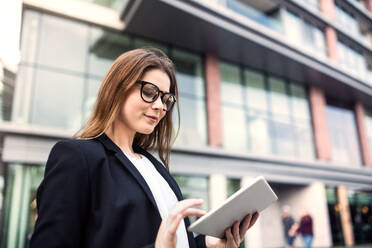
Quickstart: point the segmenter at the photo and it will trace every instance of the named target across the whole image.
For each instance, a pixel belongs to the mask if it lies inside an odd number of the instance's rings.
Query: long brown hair
[[[119,114],[127,93],[136,82],[141,79],[147,71],[154,69],[159,69],[165,72],[169,76],[170,82],[170,90],[178,99],[178,91],[175,72],[175,68],[172,62],[161,50],[153,48],[147,48],[145,49],[137,49],[126,52],[119,56],[113,63],[106,75],[100,88],[93,111],[85,126],[72,137],[76,139],[93,139],[103,134],[109,129],[116,118]],[[173,130],[172,113],[174,108],[172,108],[157,125],[152,133],[147,135],[145,134],[136,133],[133,143],[146,150],[157,150],[159,157],[168,170],[169,168],[169,159],[172,140]],[[177,109],[179,110],[179,104],[176,102]],[[178,120],[180,119],[178,113]]]

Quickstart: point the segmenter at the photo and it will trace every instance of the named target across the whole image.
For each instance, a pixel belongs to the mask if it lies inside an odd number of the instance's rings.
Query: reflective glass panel
[[[223,126],[223,138],[224,148],[231,150],[240,151],[244,151],[248,149],[247,138],[246,120],[245,113],[243,109],[232,106],[226,104],[222,106]]]
[[[372,111],[368,111],[367,109],[365,117],[366,128],[367,138],[369,143],[369,147],[371,156],[372,158]]]
[[[178,86],[179,94],[184,95],[189,95],[203,97],[205,96],[204,82],[203,77],[203,66],[201,57],[176,49],[172,50],[172,60],[175,65],[177,70],[177,74]]]
[[[340,165],[355,166],[360,166],[361,162],[359,144],[356,128],[355,120],[354,115],[352,111],[347,109],[330,105],[327,105],[327,116],[330,135],[331,140],[332,158],[333,161],[342,164]]]
[[[261,74],[257,72],[249,70],[245,70],[245,78],[244,76],[245,82],[246,102],[249,108],[251,109],[255,109],[265,111],[269,110],[268,109],[268,98],[267,93],[265,89],[264,78],[263,74]]]
[[[84,79],[78,76],[44,70],[39,70],[36,72],[34,94],[32,102],[31,118],[30,122],[34,124],[44,125],[77,131],[81,125],[82,104],[84,84]]]
[[[92,27],[91,29],[89,45],[89,67],[88,74],[102,77],[104,76],[112,64],[114,60],[118,57],[123,53],[130,50],[130,41],[129,37],[121,33],[112,32],[108,30]]]
[[[36,201],[36,191],[42,180],[44,172],[44,167],[37,165],[29,165],[9,164],[7,175],[7,189],[4,208],[4,218],[3,223],[4,231],[1,238],[2,243],[2,247],[29,247],[30,241],[37,216]]]
[[[87,50],[88,26],[78,22],[50,15],[43,14],[41,20],[39,48],[38,49],[38,63],[49,67],[53,67],[70,71],[83,72],[85,71]]]
[[[225,63],[220,63],[221,86],[221,94],[222,102],[225,103],[231,103],[239,105],[243,105],[243,88],[241,84],[240,83],[240,72],[239,67],[231,64]]]
[[[180,115],[181,120],[179,133],[175,144],[184,145],[193,145],[202,146],[207,144],[206,117],[206,110],[205,101],[199,99],[180,96],[178,100],[180,108],[181,116]],[[175,107],[173,113],[174,128],[178,128],[177,113],[177,108]]]
[[[198,176],[189,175],[185,175],[175,174],[177,175],[173,175],[173,176],[177,183],[180,187],[182,191],[182,193],[185,199],[196,198],[200,198],[204,200],[203,204],[200,208],[205,210],[209,210],[209,181],[208,177]]]
[[[27,62],[34,63],[36,59],[36,55],[38,39],[39,29],[40,17],[40,13],[29,10],[25,11],[24,11],[23,15],[22,24],[22,29],[21,50],[22,62]]]

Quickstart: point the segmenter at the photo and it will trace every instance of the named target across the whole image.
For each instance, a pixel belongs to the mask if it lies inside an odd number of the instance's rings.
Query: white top
[[[159,211],[160,215],[163,220],[166,219],[174,204],[178,201],[176,196],[165,179],[162,176],[156,169],[155,167],[145,156],[141,155],[142,158],[138,158],[124,153],[127,157],[135,166],[145,180],[151,191],[153,195]],[[183,219],[178,226],[177,233],[177,248],[189,248],[188,238],[185,226]]]

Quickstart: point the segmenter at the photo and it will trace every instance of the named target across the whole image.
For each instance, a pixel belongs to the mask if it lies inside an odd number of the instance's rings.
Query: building
[[[14,8],[22,17],[21,25],[13,28],[20,31],[20,58],[18,68],[14,73],[15,81],[2,79],[1,98],[3,118],[0,126],[2,154],[0,174],[1,198],[1,248],[25,247],[35,219],[35,194],[43,175],[44,166],[51,147],[57,140],[71,137],[86,120],[92,108],[100,83],[113,60],[121,53],[137,47],[150,46],[159,47],[171,57],[177,67],[180,92],[181,129],[171,156],[171,170],[182,187],[185,197],[201,197],[205,199],[205,209],[212,208],[253,177],[263,174],[280,198],[278,202],[263,212],[259,222],[247,235],[245,246],[255,248],[284,246],[281,218],[281,206],[290,205],[297,219],[303,209],[309,209],[314,219],[315,247],[372,245],[372,0],[131,0],[93,1],[63,0],[17,0],[19,7]],[[301,239],[296,239],[296,245],[301,245]]]

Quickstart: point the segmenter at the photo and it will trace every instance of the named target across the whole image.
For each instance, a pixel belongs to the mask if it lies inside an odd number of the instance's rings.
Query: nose
[[[162,98],[160,94],[159,97],[153,102],[152,107],[154,109],[158,109],[162,110],[164,109],[164,105],[161,98]]]

